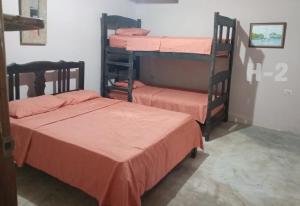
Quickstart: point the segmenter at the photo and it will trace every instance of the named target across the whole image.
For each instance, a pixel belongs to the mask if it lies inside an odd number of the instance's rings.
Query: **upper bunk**
[[[113,35],[109,35],[112,30],[116,30],[122,28],[141,28],[141,19],[136,20],[120,16],[103,14],[101,19],[102,35],[102,48],[106,53],[123,54],[131,53],[136,56],[140,57],[142,56],[166,58],[184,59],[200,61],[213,61],[216,56],[227,56],[232,55],[234,47],[236,26],[236,19],[232,19],[228,17],[223,16],[216,12],[214,16],[214,33],[212,38],[194,38],[172,37],[153,37],[149,36],[145,37],[128,37]],[[147,46],[143,46],[144,42]],[[190,49],[191,45],[194,49]],[[193,44],[196,45],[197,49]]]

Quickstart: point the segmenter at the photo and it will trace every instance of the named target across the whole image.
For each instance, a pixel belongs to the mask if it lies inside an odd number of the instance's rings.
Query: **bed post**
[[[214,31],[212,49],[212,53],[210,63],[209,80],[208,95],[208,99],[207,118],[204,127],[204,132],[205,140],[208,141],[209,141],[210,137],[211,123],[211,116],[212,118],[210,106],[212,102],[213,94],[213,77],[215,72],[216,58],[216,49],[218,37],[218,24],[217,19],[219,15],[219,12],[215,12],[214,19]]]
[[[132,102],[133,100],[132,91],[133,91],[134,71],[134,54],[133,52],[129,52],[129,60],[128,77],[128,102]]]
[[[102,96],[106,96],[106,89],[105,65],[105,50],[107,46],[107,24],[106,22],[107,14],[105,13],[102,14],[101,23],[101,71],[101,81],[100,88],[101,94]]]
[[[231,79],[233,67],[234,57],[234,52],[235,48],[236,26],[237,21],[238,20],[234,19],[234,26],[232,28],[231,43],[232,47],[230,52],[229,69],[229,74],[227,86],[227,100],[225,106],[225,115],[224,122],[227,122],[229,117],[229,107],[230,97],[231,83]]]
[[[135,56],[134,55],[135,60],[134,61],[134,68],[136,72],[136,76],[135,74],[137,80],[140,80],[140,75],[141,65],[141,61],[140,59],[142,58]],[[138,19],[137,22],[137,27],[140,28],[142,27],[142,23],[141,19]]]
[[[85,68],[85,63],[82,61],[80,61],[79,64],[79,83],[78,87],[80,90],[84,90],[85,74],[85,70],[84,72]]]

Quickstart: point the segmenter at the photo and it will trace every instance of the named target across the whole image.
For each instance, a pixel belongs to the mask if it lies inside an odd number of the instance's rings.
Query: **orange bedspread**
[[[109,41],[111,47],[121,48],[125,48],[129,51],[151,51],[170,52],[185,53],[189,53],[209,55],[211,54],[212,44],[212,38],[180,37],[164,37],[142,36],[129,36],[111,35]]]
[[[99,98],[75,105],[66,106],[54,111],[20,119],[11,119],[12,134],[16,144],[16,148],[14,156],[19,167],[26,163],[51,175],[71,185],[79,188],[97,199],[101,205],[126,206],[141,205],[140,196],[156,184],[189,153],[192,148],[197,147],[203,148],[201,133],[197,124],[190,115],[158,109],[111,99]]]
[[[150,106],[158,108],[190,114],[196,120],[204,124],[206,120],[207,113],[208,99],[208,93],[203,93],[184,90],[165,88],[150,86],[144,86],[133,90],[133,102],[139,104]],[[123,92],[112,92],[110,95],[111,98],[123,100],[127,101],[127,93]],[[222,104],[221,106],[213,110],[212,115],[216,114],[224,108]]]

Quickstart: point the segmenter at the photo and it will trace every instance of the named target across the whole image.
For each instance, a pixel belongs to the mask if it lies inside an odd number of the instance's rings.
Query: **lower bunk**
[[[227,121],[226,108],[226,102],[218,101],[218,104],[209,104],[209,94],[206,92],[193,91],[174,88],[166,88],[154,86],[147,85],[139,81],[134,81],[132,95],[132,102],[138,104],[146,105],[167,110],[185,113],[190,114],[199,124],[207,141],[209,141],[211,129],[215,126],[221,121]],[[109,98],[127,101],[128,99],[128,93],[124,91],[115,90],[111,90],[108,95]],[[113,85],[119,88],[127,88],[128,86],[127,82],[117,82]],[[220,100],[221,94],[219,95],[214,95],[212,98],[212,103],[214,103],[214,100]]]

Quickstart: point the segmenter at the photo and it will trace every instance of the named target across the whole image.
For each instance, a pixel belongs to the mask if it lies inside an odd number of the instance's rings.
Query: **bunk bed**
[[[101,19],[102,51],[101,58],[102,62],[101,77],[101,94],[106,97],[117,98],[124,99],[124,93],[128,101],[143,104],[148,101],[137,101],[149,91],[151,93],[147,96],[159,98],[154,91],[159,90],[160,98],[158,101],[163,103],[154,104],[152,98],[146,105],[183,112],[191,111],[191,108],[183,110],[175,106],[183,103],[176,100],[176,91],[180,93],[183,98],[190,96],[194,101],[192,104],[187,98],[186,102],[193,105],[192,107],[197,109],[194,113],[202,111],[204,119],[196,118],[202,129],[206,140],[209,141],[211,130],[223,121],[228,121],[228,115],[230,91],[233,62],[234,49],[236,26],[236,20],[223,16],[216,12],[214,18],[214,31],[213,38],[148,37],[128,37],[113,35],[109,35],[110,30],[116,30],[122,28],[141,28],[141,19],[136,20],[120,16],[103,14]],[[140,78],[140,57],[152,57],[178,59],[210,62],[209,75],[209,84],[207,93],[200,93],[174,89],[170,90],[156,87],[149,87],[143,91],[137,92],[139,90],[134,89],[134,82]],[[229,59],[228,68],[216,73],[216,61],[218,56],[222,56]],[[115,83],[120,81],[127,81],[128,87],[120,87]],[[175,96],[169,100],[162,94],[175,93]]]

